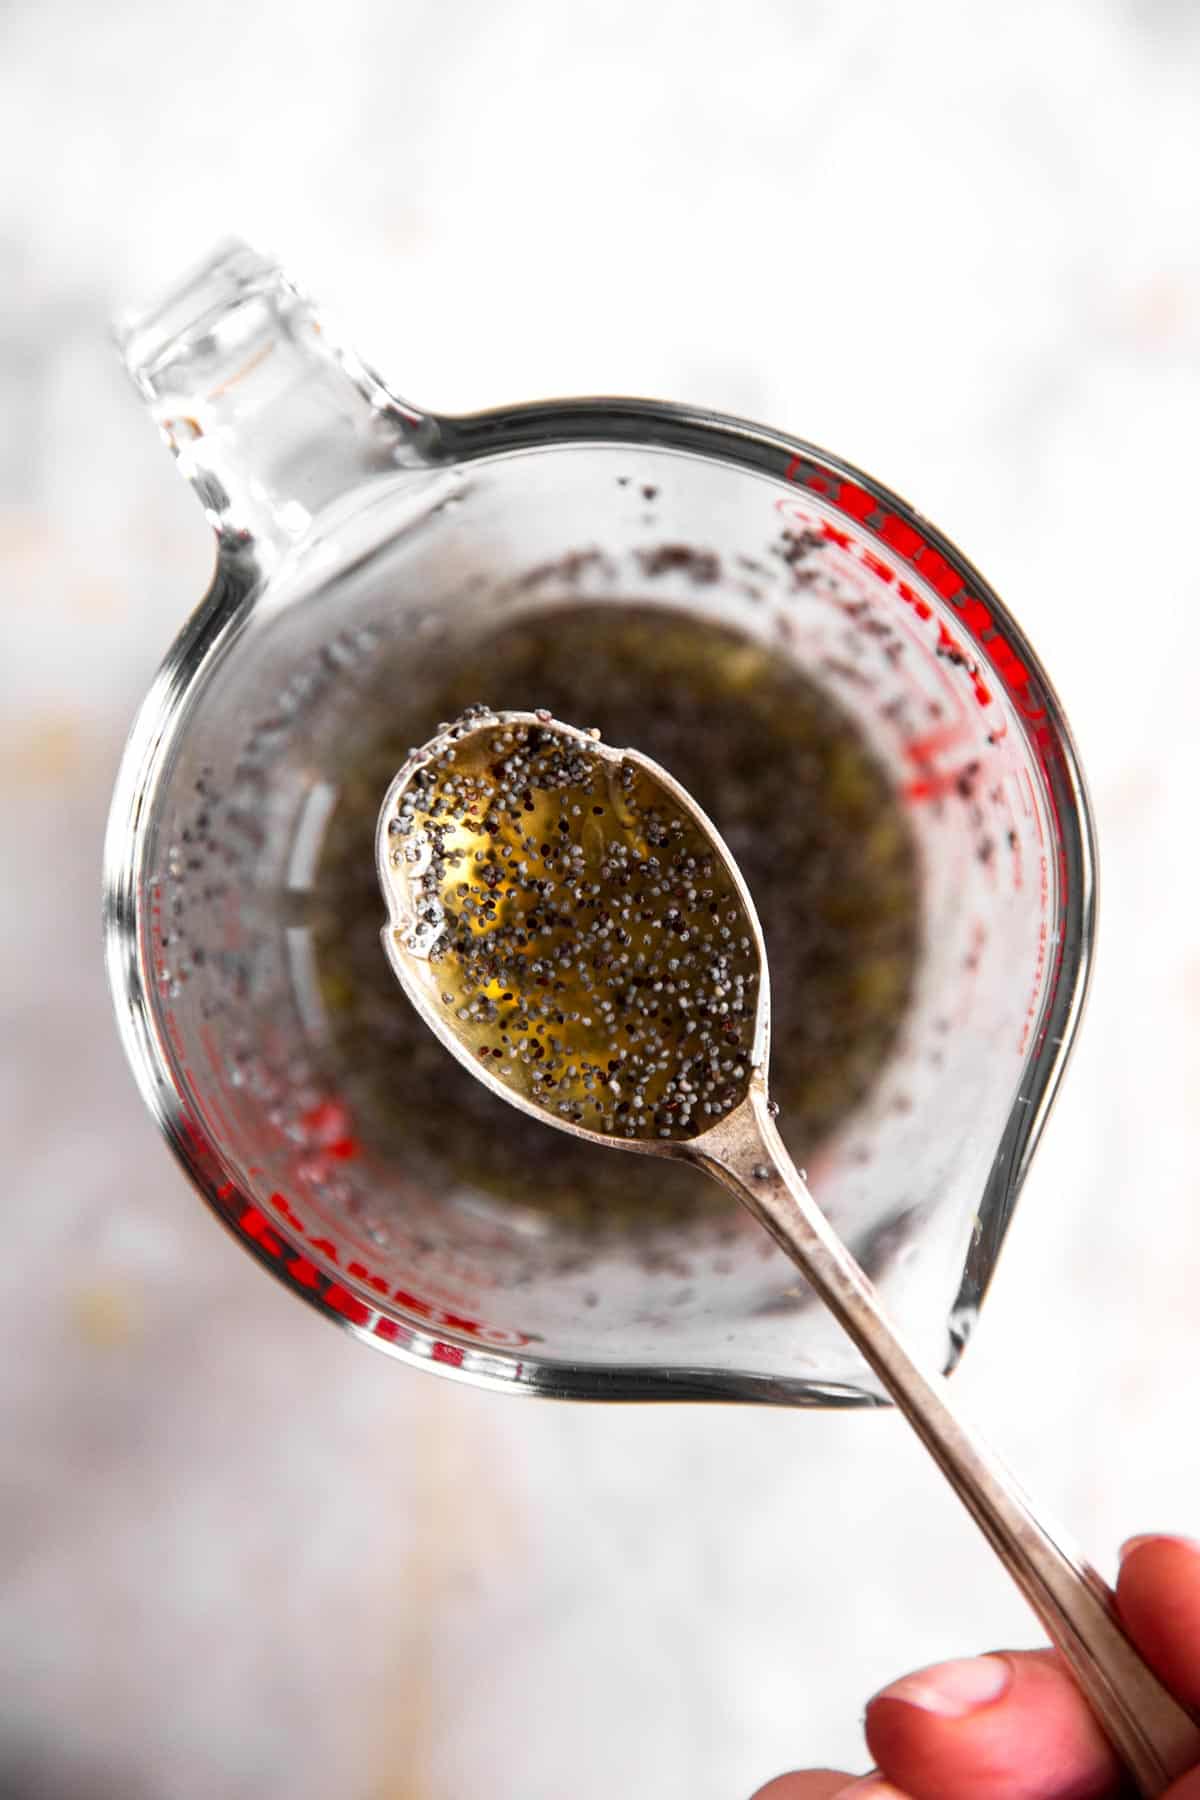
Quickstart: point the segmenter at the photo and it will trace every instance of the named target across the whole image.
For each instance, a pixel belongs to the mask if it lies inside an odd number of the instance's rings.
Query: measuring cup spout
[[[308,532],[314,518],[371,478],[444,461],[436,421],[394,396],[356,356],[333,339],[316,309],[274,262],[237,240],[226,240],[154,305],[121,322],[116,333],[125,364],[213,525],[223,552],[249,557],[264,573]]]

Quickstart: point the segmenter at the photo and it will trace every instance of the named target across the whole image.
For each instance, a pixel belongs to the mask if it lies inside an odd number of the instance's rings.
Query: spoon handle
[[[768,1114],[765,1090],[757,1083],[744,1103],[690,1146],[695,1159],[734,1193],[797,1264],[862,1353],[990,1541],[1070,1667],[1080,1689],[1144,1796],[1160,1796],[1179,1775],[1200,1764],[1200,1728],[1144,1662],[1117,1621],[1113,1594],[1096,1571],[1040,1523],[1007,1471],[955,1412],[943,1377],[923,1371],[888,1322],[872,1285],[828,1223],[801,1180]]]

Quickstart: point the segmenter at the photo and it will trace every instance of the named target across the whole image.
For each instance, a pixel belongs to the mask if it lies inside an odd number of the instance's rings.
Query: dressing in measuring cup
[[[1061,712],[1035,657],[998,600],[953,547],[885,488],[811,445],[747,423],[645,401],[575,400],[443,418],[400,401],[323,327],[314,308],[270,261],[233,244],[123,331],[125,360],[217,531],[217,569],[139,713],[117,783],[106,850],[105,913],[110,977],[129,1060],[167,1139],[211,1206],[277,1279],[363,1340],[427,1368],[507,1389],[587,1397],[725,1398],[807,1404],[878,1404],[880,1385],[759,1229],[679,1170],[592,1169],[586,1145],[522,1146],[515,1114],[475,1112],[403,1038],[368,887],[377,796],[406,750],[467,702],[552,707],[644,749],[691,786],[747,869],[776,973],[779,1123],[835,1226],[879,1285],[891,1314],[925,1360],[947,1366],[971,1329],[1081,1009],[1092,929],[1092,837],[1080,772]],[[749,865],[762,805],[785,809],[785,854]]]

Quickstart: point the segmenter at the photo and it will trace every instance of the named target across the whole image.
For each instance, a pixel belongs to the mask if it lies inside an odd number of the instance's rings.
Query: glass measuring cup
[[[879,485],[816,448],[742,422],[639,400],[566,401],[442,419],[400,402],[327,332],[314,309],[270,261],[231,244],[122,334],[126,360],[219,536],[214,582],[166,659],[136,722],[117,783],[106,849],[105,908],[109,969],[123,1038],[144,1096],[189,1175],[241,1242],[296,1293],[378,1348],[490,1386],[582,1398],[732,1398],[815,1404],[877,1403],[879,1386],[772,1245],[734,1212],[601,1239],[460,1181],[432,1183],[417,1162],[375,1143],[351,1100],[314,958],[311,919],[329,821],[391,702],[503,621],[638,601],[668,620],[701,617],[733,628],[806,672],[856,723],[901,793],[921,857],[923,943],[916,988],[888,1067],[809,1163],[809,1182],[913,1344],[945,1366],[967,1338],[1053,1095],[1081,1008],[1093,923],[1093,842],[1082,780],[1061,712],[1037,662],[998,600],[952,546]]]

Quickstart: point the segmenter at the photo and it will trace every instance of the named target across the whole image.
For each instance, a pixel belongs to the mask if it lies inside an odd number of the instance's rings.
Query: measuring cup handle
[[[873,1368],[1032,1605],[1143,1796],[1161,1796],[1174,1779],[1200,1765],[1200,1726],[1164,1687],[1127,1638],[1116,1617],[1113,1595],[1099,1575],[1038,1519],[1013,1479],[953,1408],[945,1379],[922,1370],[883,1313],[873,1286],[827,1222],[798,1175],[768,1113],[765,1089],[759,1082],[732,1114],[689,1146],[689,1155],[737,1196],[799,1266]]]
[[[251,555],[264,570],[302,537],[320,511],[372,477],[440,460],[437,422],[392,394],[354,353],[335,341],[316,309],[272,260],[231,239],[154,305],[120,322],[116,335],[126,366],[202,504],[223,549]]]

